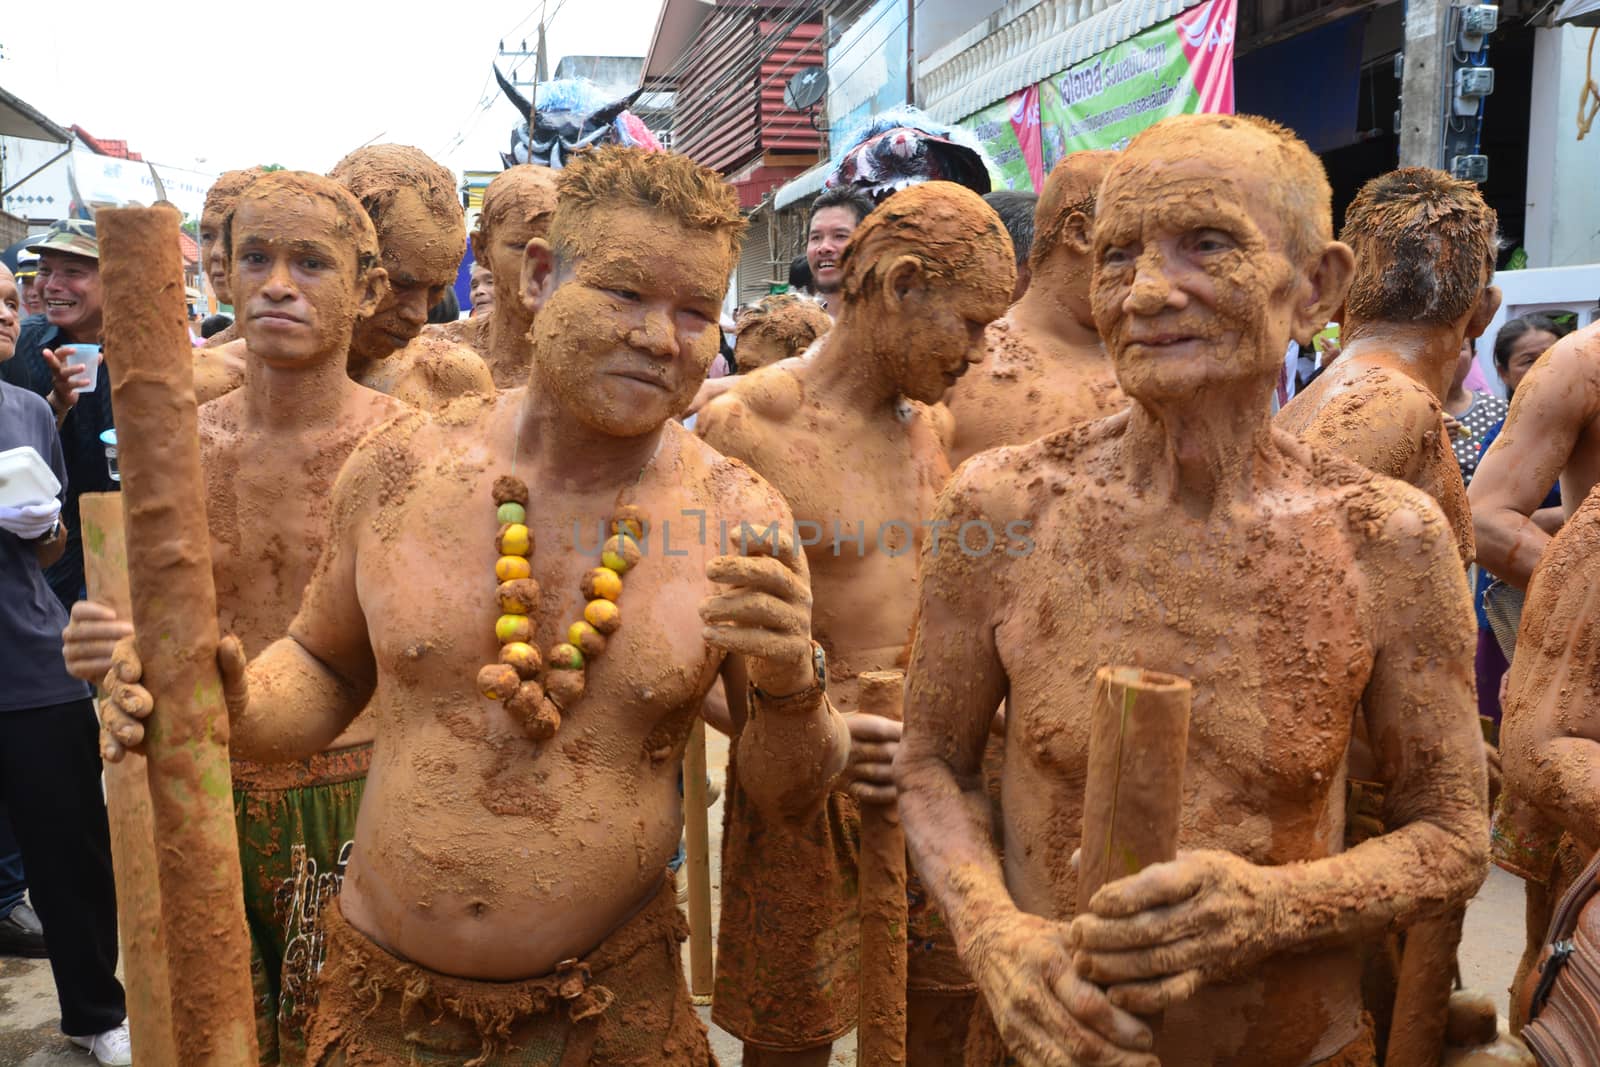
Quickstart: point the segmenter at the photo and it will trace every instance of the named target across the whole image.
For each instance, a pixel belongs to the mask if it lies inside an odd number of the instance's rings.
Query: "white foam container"
[[[22,446],[0,452],[0,506],[16,507],[30,503],[39,503],[57,497],[61,490],[61,485],[44,459],[31,446]]]

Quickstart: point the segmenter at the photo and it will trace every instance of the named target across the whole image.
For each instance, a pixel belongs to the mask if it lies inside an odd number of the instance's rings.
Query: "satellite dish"
[[[820,101],[827,91],[827,76],[823,67],[813,66],[801,70],[788,81],[784,91],[784,103],[791,110],[806,110],[812,108]]]

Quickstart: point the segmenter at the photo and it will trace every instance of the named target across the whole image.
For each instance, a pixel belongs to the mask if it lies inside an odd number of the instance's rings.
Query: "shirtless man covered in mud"
[[[734,325],[737,341],[735,353],[740,377],[783,360],[798,357],[833,327],[833,320],[819,303],[807,297],[793,293],[772,294],[735,312]]]
[[[357,384],[344,371],[355,323],[378,306],[385,281],[375,231],[360,205],[343,187],[319,175],[280,171],[258,178],[239,198],[219,237],[248,353],[243,386],[199,408],[199,425],[219,623],[253,657],[288,632],[326,540],[332,491],[340,468],[365,433],[407,409],[400,402]],[[265,765],[234,758],[232,774],[252,955],[258,1042],[262,1064],[301,1065],[321,953],[320,911],[346,862],[371,754],[371,719],[360,719],[320,750],[286,764]],[[114,642],[132,629],[104,605],[80,600],[64,637],[69,670],[88,681],[104,679]]]
[[[1500,305],[1500,291],[1493,284],[1497,218],[1473,183],[1456,180],[1439,170],[1417,167],[1399,169],[1367,182],[1349,208],[1342,236],[1355,255],[1356,266],[1341,326],[1342,356],[1279,412],[1275,424],[1313,446],[1348,458],[1373,471],[1406,481],[1434,497],[1451,523],[1464,564],[1474,559],[1471,518],[1464,485],[1443,420],[1443,404],[1464,339],[1479,337]]]
[[[451,173],[413,147],[388,144],[360,148],[343,158],[329,176],[349,189],[364,206],[378,232],[383,266],[390,280],[382,303],[374,313],[360,322],[350,345],[349,376],[361,384],[394,397],[419,410],[434,411],[460,395],[492,393],[494,383],[481,359],[472,350],[433,334],[423,334],[428,311],[453,281],[465,247],[465,225]],[[243,368],[242,341],[218,348],[214,355],[225,366]],[[243,380],[237,373],[227,381],[207,385],[206,398],[223,395]]]
[[[493,298],[487,312],[470,318],[424,331],[426,335],[436,332],[471,348],[486,362],[497,388],[513,388],[527,383],[532,354],[528,336],[533,316],[524,301],[521,281],[525,249],[529,241],[546,236],[556,200],[556,172],[546,167],[523,164],[504,170],[492,180],[484,192],[483,207],[471,238],[475,262],[488,270],[493,280]]]
[[[1117,154],[1111,151],[1080,151],[1067,156],[1051,172],[1036,207],[1034,244],[1030,256],[1033,279],[1024,296],[986,332],[986,360],[949,392],[946,402],[956,422],[950,460],[955,467],[976,453],[1004,445],[1023,445],[1045,434],[1114,413],[1127,405],[1096,329],[1090,305],[1092,250],[1090,239],[1099,187]]]
[[[1359,940],[1439,914],[1469,898],[1486,873],[1485,777],[1471,691],[1472,634],[1463,572],[1444,516],[1422,492],[1301,444],[1270,424],[1270,398],[1289,338],[1307,343],[1343,299],[1353,265],[1349,249],[1331,240],[1330,190],[1318,159],[1288,131],[1259,119],[1201,114],[1164,120],[1132,140],[1102,187],[1095,229],[1094,314],[1131,406],[1123,414],[970,460],[941,499],[939,521],[1026,525],[1027,534],[980,556],[928,547],[897,773],[909,846],[991,1011],[1000,1042],[973,1041],[969,1062],[1144,1067],[1371,1065],[1376,1053],[1362,1019]],[[1108,664],[1180,674],[1194,683],[1177,859],[1105,885],[1077,915],[1077,870],[1094,674]],[[1343,852],[1344,761],[1358,707],[1372,728],[1392,806],[1390,832]],[[1004,869],[988,840],[988,801],[978,771],[994,708],[1008,699],[1003,794]],[[1165,1012],[1158,1033],[1139,1017]]]
[[[1542,356],[1517,387],[1502,431],[1480,462],[1469,493],[1480,566],[1517,588],[1524,588],[1552,537],[1532,520],[1549,486],[1559,479],[1565,512],[1570,518],[1600,480],[1600,325],[1599,321],[1562,339]]]
[[[815,633],[828,654],[832,691],[841,710],[856,711],[856,678],[863,672],[904,668],[913,625],[918,551],[950,467],[930,408],[981,354],[982,331],[1005,311],[1015,273],[1009,238],[994,211],[962,186],[937,181],[902,190],[866,218],[842,253],[838,319],[811,360],[758,370],[701,412],[698,433],[719,451],[746,462],[782,493],[794,514],[812,567]],[[730,777],[724,845],[723,901],[713,1019],[746,1042],[745,1064],[826,1064],[831,1041],[855,1024],[857,945],[855,884],[859,822],[850,799],[840,792],[806,825],[772,826],[742,796],[743,771]],[[913,903],[907,1057],[912,1064],[957,1063],[974,990],[939,922]],[[856,791],[868,802],[893,803],[891,759],[901,724],[877,716],[850,714]]]
[[[222,655],[236,752],[254,759],[292,761],[329,744],[370,701],[376,732],[371,770],[339,903],[323,914],[327,950],[308,1054],[313,1064],[493,1063],[497,1064],[706,1065],[712,1057],[684,984],[679,947],[685,931],[665,869],[682,832],[679,765],[692,720],[720,673],[736,705],[752,697],[738,753],[755,801],[777,812],[809,806],[845,764],[849,735],[816,680],[806,562],[786,534],[746,539],[743,530],[789,529],[792,518],[776,491],[672,422],[717,354],[717,316],[743,227],[735,195],[715,173],[676,155],[610,147],[577,157],[565,171],[548,239],[529,246],[537,312],[530,386],[455,403],[435,420],[413,413],[368,436],[348,461],[333,492],[331,539],[288,634],[245,668],[230,641]],[[104,741],[109,756],[143,738],[139,718],[149,710],[131,643],[120,644]],[[697,542],[691,534],[702,514],[711,532]],[[602,551],[595,524],[613,530]]]
[[[243,190],[266,171],[260,166],[223,172],[207,191],[199,224],[199,245],[201,266],[219,304],[232,306],[234,302],[228,279],[228,264],[221,240],[223,228]],[[205,340],[204,348],[219,347],[242,336],[237,313],[232,324]],[[200,397],[201,404],[212,397]],[[242,375],[243,369],[241,364],[237,369]],[[197,371],[201,365],[197,358]]]

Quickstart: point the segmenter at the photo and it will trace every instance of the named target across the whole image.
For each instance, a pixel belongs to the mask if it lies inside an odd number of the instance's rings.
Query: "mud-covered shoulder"
[[[428,456],[437,454],[439,430],[429,416],[412,408],[405,408],[372,428],[357,443],[340,471],[333,489],[333,520],[336,531],[347,531],[364,516],[376,516],[399,503],[409,495]]]
[[[790,511],[781,494],[741,459],[728,456],[704,440],[675,423],[669,422],[664,432],[675,436],[678,444],[683,484],[694,488],[698,501],[708,512],[734,521],[768,519],[789,523]]]
[[[1348,530],[1354,535],[1361,553],[1376,559],[1387,559],[1418,565],[1442,552],[1458,563],[1455,534],[1439,504],[1424,491],[1405,482],[1373,471],[1340,455],[1314,448],[1308,449],[1310,482],[1331,496]]]
[[[742,376],[737,384],[717,401],[736,402],[755,415],[774,422],[783,422],[797,412],[804,397],[804,387],[796,369],[800,364],[790,365],[790,361],[785,360]]]

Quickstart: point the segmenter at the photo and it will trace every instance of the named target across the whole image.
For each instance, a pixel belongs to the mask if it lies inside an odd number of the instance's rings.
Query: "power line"
[[[691,120],[683,129],[674,129],[674,141],[680,144],[702,131],[717,118],[718,109],[731,100],[737,92],[746,87],[737,83],[750,73],[744,69],[753,56],[756,69],[754,73],[759,78],[759,63],[791,37],[798,26],[814,16],[821,8],[807,5],[798,8],[795,16],[772,33],[760,39],[755,48],[751,50],[712,87],[704,91],[706,97],[714,97],[701,106],[698,120]],[[782,69],[787,69],[798,56],[798,51]],[[757,82],[757,93],[766,82]]]

